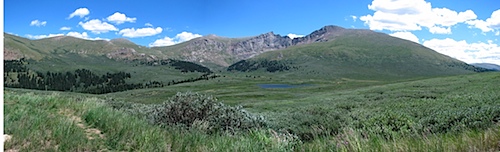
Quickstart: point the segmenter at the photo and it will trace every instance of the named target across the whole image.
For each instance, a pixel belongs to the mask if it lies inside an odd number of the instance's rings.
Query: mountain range
[[[473,66],[447,56],[438,53],[417,43],[390,36],[386,34],[363,29],[347,29],[337,26],[330,25],[321,28],[303,37],[293,39],[270,32],[253,37],[239,38],[227,38],[214,35],[209,35],[193,39],[176,45],[150,48],[137,45],[126,39],[121,38],[108,41],[100,40],[87,40],[66,36],[60,36],[36,40],[32,40],[4,33],[4,60],[10,60],[22,58],[36,60],[59,58],[68,54],[77,54],[81,57],[96,56],[104,56],[109,59],[120,61],[145,60],[150,61],[165,59],[173,59],[187,61],[203,65],[212,69],[226,69],[232,71],[252,71],[265,68],[269,71],[297,71],[298,76],[308,75],[312,73],[337,77],[357,77],[370,78],[374,76],[383,77],[413,77],[460,74],[481,71],[486,69]]]

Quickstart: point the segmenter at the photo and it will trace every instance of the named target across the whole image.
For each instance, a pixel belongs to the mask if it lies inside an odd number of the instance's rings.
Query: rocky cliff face
[[[210,63],[222,66],[228,66],[237,61],[250,58],[265,52],[287,48],[291,46],[307,44],[319,42],[323,42],[335,39],[335,37],[342,35],[350,31],[338,26],[326,26],[307,35],[299,38],[291,39],[287,36],[283,36],[270,32],[249,38],[241,39],[233,39],[217,37],[212,35],[192,40],[187,42],[187,45],[179,50],[166,50],[169,51],[178,51],[178,56],[182,59],[193,62],[197,62],[203,64]]]
[[[265,52],[279,49],[283,49],[288,47],[292,45],[292,41],[289,37],[285,37],[278,35],[274,34],[273,32],[269,32],[269,33],[262,34],[258,36],[251,38],[247,40],[241,41],[230,45],[229,50],[229,52],[233,55],[238,59],[246,59]]]
[[[221,41],[220,38],[213,36],[206,36],[208,37],[203,37],[191,42],[182,49],[181,54],[185,60],[193,62],[201,63],[205,63],[214,64],[222,66],[229,66],[230,63],[228,63],[226,58],[231,57],[225,51],[228,47],[229,43]]]

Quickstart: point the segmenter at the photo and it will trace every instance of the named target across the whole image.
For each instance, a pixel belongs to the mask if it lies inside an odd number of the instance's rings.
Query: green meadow
[[[280,79],[279,75],[222,72],[220,78],[157,88],[133,90],[99,95],[93,95],[70,92],[55,92],[5,88],[4,97],[4,132],[12,137],[5,143],[5,150],[34,151],[496,151],[500,150],[500,87],[500,74],[494,72],[409,80],[388,81],[352,79]],[[252,116],[262,117],[264,125],[255,126],[248,129],[233,131],[222,130],[208,131],[212,120],[195,121],[200,123],[184,125],[171,125],[152,123],[151,109],[171,102],[178,92],[194,92],[213,98],[229,107],[241,107],[232,109],[241,110]],[[292,88],[260,88],[257,84],[310,84],[306,86]],[[239,122],[246,123],[242,120],[234,120]],[[185,100],[195,100],[190,97]]]

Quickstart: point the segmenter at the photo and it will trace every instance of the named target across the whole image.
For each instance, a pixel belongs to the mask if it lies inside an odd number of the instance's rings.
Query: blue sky
[[[197,37],[210,34],[227,37],[244,37],[253,36],[272,31],[276,34],[295,36],[306,35],[326,25],[336,25],[348,28],[370,29],[413,41],[433,49],[441,53],[469,63],[483,62],[500,64],[500,2],[493,0],[463,0],[459,1],[439,0],[367,0],[345,1],[319,0],[300,1],[288,0],[275,0],[269,1],[259,0],[247,1],[221,0],[217,1],[197,0],[170,1],[104,0],[95,1],[69,0],[38,1],[33,0],[4,0],[4,28],[5,32],[32,39],[37,39],[61,35],[72,36],[91,40],[102,39],[126,38],[140,45],[147,46],[162,46],[176,44]]]

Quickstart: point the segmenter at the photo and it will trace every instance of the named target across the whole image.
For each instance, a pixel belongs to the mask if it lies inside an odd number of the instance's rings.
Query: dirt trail
[[[59,112],[59,114],[61,114],[67,117],[71,120],[75,122],[77,126],[85,130],[86,135],[87,139],[92,140],[97,138],[102,139],[106,138],[105,137],[105,135],[99,129],[90,127],[84,124],[81,118],[81,117],[75,115],[73,110],[69,109],[61,109]]]

